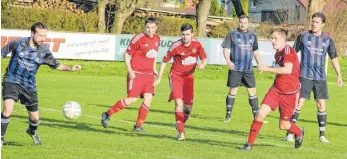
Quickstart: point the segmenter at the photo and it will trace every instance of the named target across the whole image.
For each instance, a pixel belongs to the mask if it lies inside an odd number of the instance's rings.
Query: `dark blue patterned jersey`
[[[249,71],[253,71],[253,67],[252,62],[254,56],[253,52],[257,50],[258,50],[258,43],[256,35],[253,32],[249,31],[243,32],[239,30],[235,30],[237,31],[229,31],[221,46],[224,48],[226,48],[230,49],[230,60],[234,63],[235,67],[234,66],[234,71],[238,71],[242,72]]]
[[[4,57],[8,54],[12,52],[11,56],[10,61],[6,70],[6,72],[3,78],[3,82],[7,82],[19,84],[28,90],[36,90],[36,81],[35,76],[41,64],[48,65],[53,69],[57,68],[60,64],[53,56],[50,50],[43,44],[35,48],[30,47],[30,37],[25,38],[21,38],[13,41],[7,44],[1,51],[1,56]]]
[[[319,36],[314,35],[311,31],[306,31],[308,32],[303,32],[297,37],[296,42],[295,42],[293,47],[296,51],[297,52],[301,51],[301,65],[300,63],[301,70],[300,77],[301,77],[312,80],[326,80],[325,68],[324,67],[326,53],[327,55],[327,52],[331,59],[336,58],[337,56],[336,48],[334,42],[331,38],[330,36],[325,33],[323,33]]]

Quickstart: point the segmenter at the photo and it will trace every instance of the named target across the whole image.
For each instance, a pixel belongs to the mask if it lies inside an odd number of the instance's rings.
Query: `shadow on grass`
[[[297,121],[299,126],[300,124],[300,122],[309,123],[315,123],[315,124],[319,122],[316,120],[310,120],[304,119],[300,119],[300,116],[298,120]],[[338,126],[347,127],[347,124],[337,123],[333,122],[329,122],[329,119],[327,122],[327,125],[331,125]],[[275,118],[277,119],[281,119],[277,116],[268,115],[267,117]]]
[[[110,130],[102,130],[95,128],[91,127],[94,126],[102,127],[100,123],[100,125],[84,123],[72,121],[67,121],[54,119],[48,118],[40,118],[41,121],[40,126],[45,126],[55,128],[74,129],[84,131],[100,132],[101,133],[115,134],[115,132]],[[109,128],[118,130],[119,131],[129,131],[127,130],[122,128],[110,126]],[[24,119],[26,119],[29,117],[25,116],[17,115],[12,115],[12,117]]]
[[[201,115],[199,114],[195,114],[194,111],[194,107],[193,110],[191,114],[190,115],[191,118],[203,119],[208,120],[213,120],[220,121],[222,122],[224,118],[214,117]],[[156,113],[160,113],[174,116],[174,109],[171,110],[173,111],[169,111],[153,109],[151,107],[150,112],[150,113],[152,112]],[[135,104],[130,106],[129,106],[125,108],[125,109],[133,111],[138,111],[140,105],[136,106]],[[107,109],[104,110],[107,111],[113,105],[109,105],[93,104],[87,104],[90,106],[95,106],[107,108]]]
[[[24,144],[19,142],[13,141],[6,141],[5,139],[5,143],[4,141],[3,146],[24,146]]]
[[[177,141],[177,138],[173,136],[166,135],[162,135],[143,133],[122,133],[122,135],[136,137],[145,137],[145,138],[149,137],[159,139],[167,139],[172,140],[176,142],[183,142],[181,143],[189,142],[203,144],[211,145],[216,146],[229,147],[234,148],[238,150],[242,147],[244,143],[238,142],[227,142],[212,140],[206,139],[188,138],[187,137],[185,141]],[[255,146],[272,147],[277,147],[279,146],[267,144],[258,144]]]

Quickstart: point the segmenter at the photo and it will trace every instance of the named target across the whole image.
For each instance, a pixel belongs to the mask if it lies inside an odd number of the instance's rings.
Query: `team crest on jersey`
[[[326,43],[324,41],[322,44],[322,47],[326,47]]]
[[[155,42],[155,46],[158,46],[158,42]]]
[[[249,41],[250,44],[253,44],[253,40],[251,38]]]
[[[181,52],[181,55],[185,55],[185,53],[183,52]]]
[[[20,52],[19,55],[21,57],[25,56],[24,55],[24,52]]]
[[[238,43],[240,46],[241,42],[241,39],[238,39]]]
[[[311,45],[311,41],[308,41],[307,44],[308,47],[312,46]]]
[[[196,48],[192,49],[192,53],[196,53],[196,49],[194,49]]]
[[[40,58],[36,58],[35,61],[37,63],[42,63],[44,61]]]
[[[149,45],[147,44],[143,45],[147,47]]]

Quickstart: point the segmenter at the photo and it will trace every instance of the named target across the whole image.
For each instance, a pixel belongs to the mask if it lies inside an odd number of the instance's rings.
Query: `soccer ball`
[[[69,101],[63,105],[62,112],[63,114],[66,118],[71,120],[76,119],[81,115],[81,109],[80,104],[74,101]]]

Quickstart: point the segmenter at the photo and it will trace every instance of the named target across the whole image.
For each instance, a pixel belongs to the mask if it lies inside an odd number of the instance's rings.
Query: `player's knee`
[[[279,124],[279,128],[282,130],[288,130],[289,129],[291,125],[290,125],[289,121],[281,121]]]
[[[127,106],[128,105],[135,103],[138,99],[139,98],[125,98],[124,100]]]
[[[147,107],[151,107],[150,106],[152,102],[153,101],[145,100],[143,102]]]
[[[30,116],[29,120],[36,123],[39,122],[40,119],[39,116]]]
[[[230,95],[235,96],[237,94],[238,90],[237,86],[236,88],[230,88],[229,93]]]

